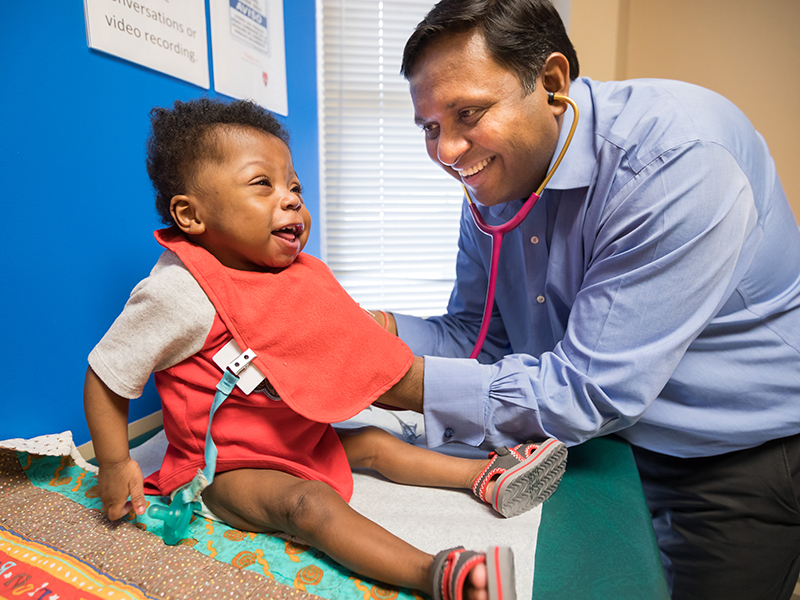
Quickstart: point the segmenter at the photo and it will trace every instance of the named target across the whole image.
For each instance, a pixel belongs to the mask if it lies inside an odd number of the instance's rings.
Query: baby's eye
[[[256,179],[253,183],[256,185],[267,186],[271,186],[271,182],[268,178],[264,177],[265,178],[260,178]]]
[[[301,195],[303,192],[302,188],[299,184],[295,184],[291,189],[292,192],[296,194]]]

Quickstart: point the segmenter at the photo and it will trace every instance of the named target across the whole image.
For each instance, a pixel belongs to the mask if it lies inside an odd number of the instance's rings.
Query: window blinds
[[[363,306],[422,316],[443,314],[453,284],[462,193],[460,185],[427,157],[422,131],[414,124],[414,114],[407,83],[399,73],[404,43],[433,4],[432,0],[318,0],[318,74],[320,138],[322,255],[342,285]]]

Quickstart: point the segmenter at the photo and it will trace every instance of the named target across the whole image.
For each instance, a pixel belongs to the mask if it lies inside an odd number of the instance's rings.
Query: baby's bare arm
[[[123,398],[109,389],[89,367],[86,374],[84,389],[84,408],[99,467],[98,485],[104,511],[111,520],[119,519],[132,508],[139,515],[144,514],[145,502],[143,491],[143,478],[139,466],[129,455],[127,428],[128,420],[128,399]]]

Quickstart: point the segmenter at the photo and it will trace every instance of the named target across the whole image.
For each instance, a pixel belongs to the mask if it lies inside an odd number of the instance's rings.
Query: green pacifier
[[[193,514],[198,504],[197,502],[185,502],[182,497],[182,493],[177,493],[168,507],[162,504],[154,503],[149,507],[147,512],[149,517],[158,520],[163,521],[163,536],[164,542],[168,545],[175,545],[183,539],[188,538],[189,524]]]

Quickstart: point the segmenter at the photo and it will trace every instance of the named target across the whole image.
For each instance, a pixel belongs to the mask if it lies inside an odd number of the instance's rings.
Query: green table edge
[[[626,600],[670,600],[655,536],[630,445],[619,437],[611,436],[592,440],[569,449],[567,468],[558,489],[543,505],[536,551],[533,600],[583,598]]]

